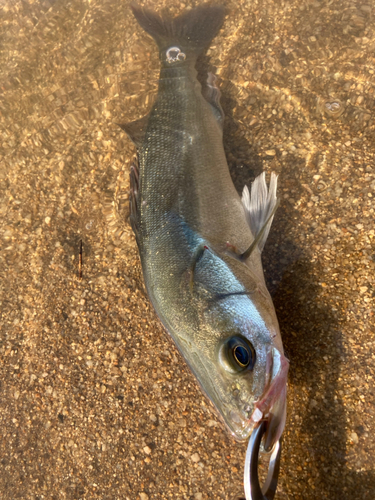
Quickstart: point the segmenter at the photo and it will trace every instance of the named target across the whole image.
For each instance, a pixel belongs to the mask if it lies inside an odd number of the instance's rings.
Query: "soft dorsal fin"
[[[269,188],[267,186],[265,178],[265,171],[253,181],[251,188],[251,195],[246,185],[243,189],[242,202],[248,224],[254,237],[254,240],[250,247],[242,254],[242,258],[247,259],[257,244],[260,251],[262,251],[266,242],[272,222],[275,213],[279,203],[276,195],[277,185],[277,175],[272,171]]]
[[[142,145],[144,138],[147,126],[149,119],[149,113],[141,118],[129,123],[123,124],[117,124],[122,128],[137,147],[138,149]]]

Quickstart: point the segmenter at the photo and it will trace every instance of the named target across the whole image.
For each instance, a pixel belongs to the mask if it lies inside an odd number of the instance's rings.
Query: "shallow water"
[[[1,1],[0,128],[0,298],[1,304],[0,339],[0,424],[2,428],[0,490],[1,498],[168,499],[230,499],[241,487],[246,446],[237,444],[225,433],[157,319],[145,294],[135,241],[127,221],[128,172],[135,150],[116,123],[128,122],[147,113],[156,90],[159,64],[155,45],[134,21],[126,0]],[[228,2],[229,14],[205,61],[219,76],[225,120],[225,145],[232,176],[238,191],[263,170],[278,172],[281,202],[263,258],[267,282],[273,296],[290,365],[288,415],[277,499],[373,499],[375,488],[374,452],[374,271],[375,261],[374,202],[375,175],[374,62],[374,3],[342,1],[247,1]],[[174,14],[195,1],[173,6]],[[80,241],[82,245],[82,265],[79,271]],[[157,11],[165,4],[153,2]]]

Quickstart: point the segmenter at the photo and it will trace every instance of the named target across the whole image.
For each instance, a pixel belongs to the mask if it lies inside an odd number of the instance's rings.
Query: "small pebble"
[[[353,432],[350,434],[350,438],[351,440],[354,444],[358,444],[359,440],[358,435],[354,432]]]

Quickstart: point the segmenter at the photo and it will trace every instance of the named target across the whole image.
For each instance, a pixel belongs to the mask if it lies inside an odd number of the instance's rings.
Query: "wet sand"
[[[133,20],[127,1],[5,1],[1,3],[0,125],[1,133],[0,158],[0,497],[4,499],[141,499],[230,500],[241,488],[246,445],[238,445],[226,434],[158,320],[146,296],[136,244],[128,222],[128,173],[135,149],[115,122],[128,122],[148,112],[155,92],[159,65],[155,45]],[[280,204],[263,256],[266,279],[275,304],[290,365],[288,413],[277,499],[373,500],[375,491],[374,288],[375,246],[374,217],[375,179],[374,4],[345,1],[241,1],[228,3],[229,14],[205,61],[218,74],[225,114],[224,138],[231,174],[239,191],[263,170],[278,172]],[[195,3],[190,1],[173,8],[174,14]]]

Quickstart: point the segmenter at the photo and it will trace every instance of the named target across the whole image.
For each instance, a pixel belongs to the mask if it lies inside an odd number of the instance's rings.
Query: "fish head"
[[[246,288],[234,277],[233,273],[227,273],[227,281],[215,278],[215,272],[221,271],[225,274],[225,266],[216,259],[216,263],[210,272],[200,274],[197,268],[197,280],[201,285],[199,316],[199,330],[195,336],[195,355],[192,367],[200,383],[236,441],[246,441],[261,419],[268,422],[264,445],[265,449],[270,449],[282,434],[285,425],[286,413],[286,383],[289,363],[284,354],[278,324],[271,297],[263,284],[254,276],[253,281],[254,286]],[[220,293],[211,282],[226,283],[226,291]],[[212,267],[206,262],[207,268]]]

